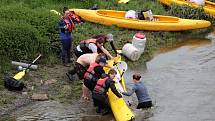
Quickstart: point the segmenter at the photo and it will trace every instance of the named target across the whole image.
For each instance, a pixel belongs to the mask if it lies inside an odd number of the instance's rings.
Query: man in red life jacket
[[[110,70],[107,75],[97,81],[97,83],[93,91],[92,95],[93,101],[95,106],[99,106],[98,107],[96,111],[98,113],[100,113],[103,108],[104,110],[105,111],[101,114],[104,115],[108,114],[108,113],[110,109],[108,99],[107,92],[110,87],[112,91],[117,97],[121,98],[122,96],[117,90],[114,84],[115,83],[113,79],[116,77],[114,76],[118,73],[113,69],[110,69]]]
[[[106,59],[103,57],[102,56],[99,60],[99,62],[97,62],[90,64],[90,65],[85,74],[84,75],[84,85],[91,91],[93,91],[94,88],[98,79],[100,79],[102,76],[103,75],[105,74],[105,70],[104,72],[103,67],[104,67],[106,63]]]
[[[108,39],[106,35],[101,35],[103,34],[99,35],[98,35],[89,39],[84,40],[83,39],[80,43],[75,49],[75,55],[78,57],[86,53],[105,53],[108,57],[113,58],[113,56],[105,49],[103,45],[108,41]]]
[[[84,78],[84,74],[85,74],[87,70],[90,65],[96,62],[97,63],[99,63],[99,61],[101,57],[105,58],[105,55],[102,53],[99,54],[95,53],[86,53],[88,54],[84,54],[79,57],[75,63],[74,68],[67,73],[66,74],[70,80],[74,80],[72,78],[74,74],[77,74],[80,80],[82,80]],[[89,90],[83,83],[82,87],[83,95],[82,93],[82,98],[88,100],[89,98]]]

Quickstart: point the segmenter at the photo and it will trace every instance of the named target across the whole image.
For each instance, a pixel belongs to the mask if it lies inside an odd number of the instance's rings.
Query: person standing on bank
[[[60,38],[62,46],[62,50],[61,55],[62,61],[64,66],[69,67],[70,59],[70,52],[73,39],[72,31],[74,28],[74,24],[71,17],[69,16],[70,12],[68,8],[64,6],[63,11],[64,14],[59,22],[60,34]]]
[[[122,92],[123,95],[130,96],[135,92],[138,99],[138,104],[137,109],[145,108],[149,108],[152,107],[152,101],[148,93],[147,89],[144,84],[144,83],[140,81],[141,77],[140,74],[136,73],[133,75],[133,79],[134,85],[131,92]]]

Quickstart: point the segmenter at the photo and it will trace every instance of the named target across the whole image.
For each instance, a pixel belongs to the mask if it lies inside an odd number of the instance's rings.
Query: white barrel
[[[132,45],[134,44],[127,43],[123,46],[122,50],[122,54],[128,58],[129,59],[133,61],[135,61],[139,59],[142,53],[136,48]]]
[[[136,47],[139,51],[143,52],[145,47],[146,42],[146,38],[144,34],[140,33],[136,33],[133,37],[132,43],[134,47]]]

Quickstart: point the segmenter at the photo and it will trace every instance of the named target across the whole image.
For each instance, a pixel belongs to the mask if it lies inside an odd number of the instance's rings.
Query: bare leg
[[[86,98],[84,99],[89,99],[89,90],[83,83],[82,85],[82,90],[83,94],[82,92],[82,97]]]

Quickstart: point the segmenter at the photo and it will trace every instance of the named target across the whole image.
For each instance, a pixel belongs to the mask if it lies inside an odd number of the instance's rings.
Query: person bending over
[[[114,69],[110,69],[107,75],[106,75],[102,78],[98,80],[94,89],[92,93],[92,95],[93,101],[95,106],[99,106],[98,107],[96,111],[98,113],[99,113],[103,110],[104,110],[102,114],[103,115],[105,115],[109,113],[110,109],[109,103],[108,101],[108,97],[107,93],[109,88],[111,88],[112,92],[119,98],[123,97],[122,96],[117,90],[114,84],[116,82],[113,80],[117,73]]]
[[[66,74],[70,80],[73,80],[72,76],[76,73],[81,81],[84,77],[84,73],[85,74],[90,64],[95,63],[95,62],[99,63],[99,60],[102,56],[104,59],[105,54],[101,53],[100,54],[94,53],[86,53],[88,54],[84,54],[79,57],[75,63],[74,68],[66,73]],[[82,93],[83,91],[82,98],[83,98],[87,100],[89,99],[89,94],[88,94],[89,92],[86,86],[85,87],[83,83],[82,88]]]
[[[106,64],[106,59],[103,57],[102,56],[99,60],[99,62],[92,63],[89,67],[84,75],[84,84],[90,91],[94,91],[93,90],[97,82],[97,80],[101,78],[104,73],[105,75],[105,70],[104,72],[103,68]]]
[[[105,53],[108,57],[112,59],[113,57],[104,47],[103,45],[108,41],[108,37],[105,35],[101,35],[103,34],[99,35],[98,35],[92,38],[84,40],[83,39],[77,47],[76,47],[74,51],[76,56],[78,57],[86,53]]]

